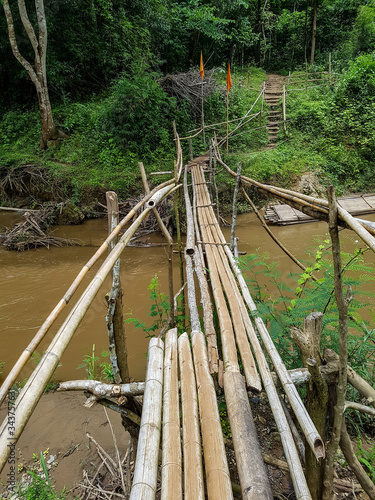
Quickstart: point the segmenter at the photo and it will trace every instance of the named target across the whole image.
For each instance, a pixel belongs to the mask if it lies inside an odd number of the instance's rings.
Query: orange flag
[[[231,90],[232,83],[230,67],[230,63],[228,61],[228,66],[227,83],[227,91],[229,92],[230,88]]]
[[[202,79],[203,81],[204,79],[204,74],[203,57],[202,52],[201,50],[200,63],[200,75]]]

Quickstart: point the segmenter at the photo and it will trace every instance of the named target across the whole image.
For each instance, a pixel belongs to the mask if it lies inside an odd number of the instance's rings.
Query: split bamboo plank
[[[162,395],[163,389],[163,368],[164,344],[162,340],[157,338],[152,338],[149,343],[147,372],[146,376],[141,423],[138,441],[137,454],[132,487],[130,495],[130,500],[154,500],[156,494],[159,450],[161,427]]]
[[[182,464],[181,445],[180,422],[179,399],[178,372],[177,328],[167,331],[165,342],[164,375],[163,408],[163,427],[162,458],[161,487],[161,500],[182,500]]]
[[[263,461],[249,402],[244,382],[242,376],[239,372],[224,372],[224,389],[226,397],[228,415],[231,422],[231,428],[242,493],[242,498],[246,500],[272,500],[273,496],[267,475],[267,471]],[[244,465],[246,463],[251,469],[251,473]]]
[[[231,330],[235,332],[237,345],[240,352],[242,362],[248,386],[254,390],[261,391],[261,383],[247,337],[237,300],[233,299],[234,291],[230,281],[223,257],[222,248],[214,247],[206,247],[206,253],[213,256],[211,267],[216,267],[217,276],[220,276],[217,285],[219,289],[216,295],[222,295],[220,279],[227,298],[233,322],[233,327],[230,319],[226,301],[221,298],[218,308],[218,310],[222,308],[222,321],[230,322]],[[201,209],[198,203],[199,215],[201,222],[201,229],[204,239],[211,241],[218,242],[215,238],[215,231],[211,222],[216,220],[211,206]],[[200,193],[200,200],[204,202],[209,198],[207,188],[203,188],[202,185],[198,189]],[[193,175],[199,179],[198,182],[201,182],[203,173],[196,167],[193,171]],[[211,217],[208,215],[211,211]],[[230,268],[229,273],[231,274]]]
[[[178,342],[181,390],[182,415],[183,429],[183,445],[184,467],[184,496],[185,500],[204,500],[204,485],[201,454],[201,448],[199,422],[196,383],[189,341],[186,331],[179,337]]]
[[[16,443],[40,398],[50,378],[57,366],[66,348],[93,300],[116,261],[130,240],[136,230],[148,214],[150,209],[145,209],[132,224],[124,234],[104,262],[92,280],[83,293],[48,347],[40,362],[34,370],[14,404],[16,418],[15,431],[10,436],[8,426],[8,418],[4,420],[0,428],[0,472],[5,464],[10,450],[10,446]],[[173,184],[160,190],[151,198],[154,204],[158,202],[174,190]]]
[[[208,366],[207,351],[204,334],[200,331],[196,332],[192,332],[192,345],[197,383],[201,428],[203,445],[207,490],[208,498],[212,500],[231,500],[233,496],[231,482],[223,438],[220,418],[217,403],[215,388]]]
[[[2,404],[10,388],[16,380],[22,369],[61,312],[69,302],[87,273],[110,246],[111,242],[115,239],[123,227],[135,216],[137,212],[156,192],[165,187],[172,184],[174,180],[170,180],[156,187],[135,206],[122,220],[116,227],[95,253],[83,267],[65,294],[44,322],[30,343],[25,349],[0,387],[0,405]]]

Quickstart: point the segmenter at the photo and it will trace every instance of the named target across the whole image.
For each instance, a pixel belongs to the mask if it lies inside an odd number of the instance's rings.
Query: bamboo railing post
[[[147,373],[145,383],[145,390],[143,400],[143,406],[137,451],[132,488],[131,489],[130,500],[154,500],[156,495],[158,466],[159,458],[159,448],[161,429],[162,399],[163,387],[163,367],[164,347],[163,340],[156,338],[152,338],[149,344]]]
[[[204,149],[206,149],[205,129],[204,116],[204,95],[203,86],[205,82],[203,81],[202,80],[201,87],[201,109],[202,127],[202,133]]]
[[[174,327],[175,323],[174,297],[173,274],[173,239],[165,225],[156,207],[153,207],[152,209],[157,222],[160,229],[168,244],[168,272],[169,294],[169,300],[170,308],[169,312],[171,320],[171,326]],[[141,174],[142,180],[146,194],[149,194],[150,190],[146,174],[143,163],[139,162],[139,167]],[[177,173],[175,173],[175,178],[177,177]]]
[[[122,307],[122,300],[123,292],[120,277],[120,259],[118,259],[115,264],[112,270],[112,287],[107,300],[108,304],[108,311],[106,317],[107,326],[109,338],[109,346],[110,358],[115,384],[128,383],[130,380],[127,358],[127,349]],[[108,216],[108,231],[110,235],[114,228],[118,225],[119,211],[118,198],[116,192],[110,191],[106,193]],[[117,241],[115,239],[110,243],[109,252],[110,253]]]
[[[283,113],[284,131],[284,135],[286,138],[286,94],[285,85],[283,85]]]
[[[238,193],[240,181],[242,166],[242,162],[238,162],[237,173],[235,184],[233,199],[232,216],[232,222],[230,240],[230,246],[233,253],[234,246],[235,228],[236,224],[237,212],[237,203]]]
[[[329,52],[329,83],[331,83],[331,52]]]

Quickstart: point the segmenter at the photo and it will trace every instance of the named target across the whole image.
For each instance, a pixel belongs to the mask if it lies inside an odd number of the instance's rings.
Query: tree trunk
[[[54,124],[51,106],[49,98],[46,73],[47,28],[43,0],[35,0],[35,5],[38,28],[38,35],[35,34],[34,28],[29,19],[26,8],[25,0],[18,0],[18,6],[21,20],[34,52],[35,59],[33,65],[23,57],[19,50],[15,33],[13,17],[8,0],[3,0],[2,2],[7,22],[9,39],[12,51],[15,57],[26,70],[31,80],[34,84],[37,92],[41,118],[42,129],[40,146],[43,150],[47,148],[49,140],[55,140],[59,137],[68,137],[64,133],[56,129]]]
[[[317,11],[317,0],[313,0],[313,12],[312,31],[311,50],[310,65],[313,65],[314,61],[315,54],[316,34]]]

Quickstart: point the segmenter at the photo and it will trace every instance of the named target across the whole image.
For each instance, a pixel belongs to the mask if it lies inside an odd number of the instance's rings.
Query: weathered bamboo
[[[228,415],[231,425],[231,429],[243,499],[250,500],[272,500],[273,496],[267,475],[267,471],[264,465],[248,398],[244,382],[242,376],[239,372],[224,372],[224,389],[226,398]]]
[[[283,114],[284,130],[284,134],[286,138],[286,96],[285,85],[283,85]]]
[[[0,388],[0,405],[2,404],[10,388],[14,383],[22,369],[59,315],[66,305],[67,305],[87,273],[104,253],[108,249],[111,242],[120,232],[123,227],[134,217],[139,209],[157,192],[161,189],[173,183],[172,179],[154,188],[151,193],[141,200],[127,215],[118,225],[84,266],[71,285],[63,297],[55,307],[21,355],[4,381]]]
[[[187,225],[186,244],[185,249],[185,253],[189,255],[193,255],[195,251],[194,225],[193,218],[193,213],[189,196],[187,182],[187,166],[185,166],[184,177],[184,192],[186,212],[186,217],[188,222]]]
[[[108,306],[108,311],[106,316],[106,320],[109,339],[109,346],[110,358],[115,384],[128,383],[130,380],[127,358],[127,348],[122,307],[122,300],[123,292],[120,277],[120,259],[118,259],[115,264],[112,270],[112,288],[107,298]],[[106,193],[108,213],[108,231],[110,235],[114,229],[118,225],[119,219],[119,207],[117,193],[110,191]],[[109,254],[117,241],[117,237],[110,243]]]
[[[88,391],[99,398],[109,397],[130,396],[142,395],[144,392],[145,386],[144,382],[136,382],[124,384],[108,384],[94,380],[75,380],[71,381],[66,381],[59,384],[57,391]]]
[[[202,436],[205,466],[205,472],[208,498],[214,500],[229,500],[233,498],[229,470],[226,456],[224,443],[214,384],[208,368],[207,350],[203,333],[199,332],[192,332],[192,345],[197,383]]]
[[[232,360],[237,358],[237,353],[233,351],[233,341],[229,332],[235,332],[237,344],[239,349],[247,382],[248,386],[257,391],[261,389],[260,379],[256,369],[255,363],[246,334],[242,318],[237,300],[233,298],[234,292],[230,279],[231,271],[225,268],[225,260],[222,259],[223,256],[222,249],[215,246],[205,245],[208,258],[211,277],[215,299],[221,324],[225,333],[222,339],[223,349],[224,354],[224,346],[228,341],[229,352]],[[199,213],[201,221],[201,230],[204,239],[215,242],[214,232],[214,225],[218,226],[213,214],[212,207],[207,202],[209,201],[207,189],[203,190],[202,184],[197,186],[200,197],[197,201]],[[220,279],[229,302],[233,323],[233,327],[220,283]],[[194,175],[198,180],[198,184],[202,179],[202,175],[198,167],[193,170]],[[237,372],[238,364],[234,362],[234,366]],[[226,364],[226,356],[224,355],[224,363]],[[206,208],[200,209],[203,204]],[[224,370],[230,369],[227,365]],[[215,279],[212,278],[214,273]]]
[[[164,344],[161,339],[153,338],[149,342],[148,357],[148,362],[141,422],[133,480],[132,489],[131,488],[130,500],[150,500],[155,499],[157,484],[157,479],[159,455],[159,448],[161,429],[162,398],[163,390],[163,368]]]
[[[8,445],[16,443],[41,396],[53,372],[56,368],[67,346],[89,307],[104,281],[110,272],[114,264],[130,240],[136,230],[148,214],[150,209],[145,209],[142,213],[132,224],[124,234],[111,253],[106,259],[62,325],[44,354],[40,362],[29,378],[25,386],[19,395],[14,405],[16,417],[16,422],[14,436],[9,435],[8,424],[8,419],[6,418],[0,428],[0,472],[4,466],[10,450]],[[152,198],[153,204],[157,203],[174,190],[173,186],[168,186],[158,191]]]
[[[233,498],[229,470],[227,462],[214,384],[209,369],[207,350],[204,336],[200,329],[200,323],[196,299],[195,287],[192,262],[192,257],[185,251],[186,269],[186,276],[188,288],[188,301],[191,323],[191,336],[198,393],[202,437],[208,498],[214,500],[229,500]],[[194,226],[186,178],[186,169],[185,171],[184,187],[185,193],[188,234]],[[198,252],[193,255],[199,257]]]
[[[256,306],[251,296],[241,272],[229,250],[225,247],[226,252],[239,282],[244,299],[249,309],[254,315],[254,322],[275,368],[295,414],[304,433],[307,441],[314,452],[317,459],[325,456],[324,445],[302,402],[300,397],[281,358],[274,345],[267,329],[263,321],[259,316]]]
[[[239,187],[240,183],[240,179],[242,167],[242,163],[238,162],[237,172],[234,191],[233,197],[232,218],[232,225],[231,227],[230,244],[232,252],[234,248],[235,229],[236,225],[237,211],[237,200]]]
[[[339,222],[340,226],[348,227],[355,231],[368,246],[375,252],[375,238],[372,236],[375,235],[375,229],[371,223],[363,221],[354,217],[342,207],[338,206]],[[282,188],[277,188],[280,193],[291,196],[297,196],[301,199],[312,204],[318,204],[328,208],[328,201],[324,199],[309,196]],[[323,219],[328,221],[328,218]]]
[[[195,270],[197,275],[200,288],[201,300],[203,311],[203,319],[205,335],[207,340],[207,344],[209,368],[211,374],[218,373],[218,363],[219,359],[216,333],[213,320],[213,311],[207,280],[203,270],[203,266],[201,261],[200,254],[196,251],[194,257]]]
[[[180,422],[179,399],[178,372],[177,328],[167,331],[165,342],[164,375],[163,404],[163,428],[161,484],[161,500],[168,500],[172,499],[182,500],[182,466],[181,445]]]
[[[201,454],[201,448],[197,398],[196,383],[188,336],[186,332],[179,337],[178,342],[181,390],[182,417],[183,427],[183,445],[184,467],[184,498],[187,500],[204,500],[204,485]]]

